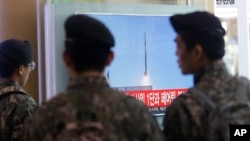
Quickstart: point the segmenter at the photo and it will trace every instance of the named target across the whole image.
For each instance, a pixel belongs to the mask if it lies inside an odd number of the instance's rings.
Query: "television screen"
[[[193,86],[193,76],[183,76],[177,63],[177,58],[175,54],[176,46],[174,41],[176,34],[172,28],[169,21],[169,16],[141,15],[124,15],[102,14],[87,14],[102,21],[111,31],[115,38],[115,45],[113,49],[115,53],[115,57],[112,63],[105,71],[106,76],[110,83],[111,87],[118,90],[123,91],[127,94],[131,95],[142,101],[150,108],[152,113],[158,114],[165,110],[167,106],[171,103],[174,98],[186,91],[187,88]]]

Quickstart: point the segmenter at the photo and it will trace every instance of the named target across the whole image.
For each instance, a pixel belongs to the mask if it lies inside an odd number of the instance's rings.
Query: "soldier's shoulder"
[[[32,116],[33,118],[31,119],[33,124],[34,124],[36,127],[38,123],[39,123],[43,124],[47,122],[53,124],[50,122],[54,122],[55,119],[56,121],[59,117],[62,118],[66,117],[67,115],[71,116],[71,114],[70,114],[73,110],[71,107],[72,107],[68,101],[67,98],[64,93],[61,93],[59,94],[45,102],[41,104],[34,114]],[[66,107],[70,107],[71,108],[69,109]],[[71,106],[68,106],[69,105]],[[46,126],[47,128],[47,125]]]
[[[186,92],[180,95],[173,100],[173,104],[174,102],[177,103],[175,102],[185,103],[189,101],[194,101],[195,100],[192,96],[190,90],[189,92],[189,88]]]
[[[36,103],[32,96],[29,94],[25,92],[17,92],[16,94],[12,95],[10,95],[17,99],[21,100],[26,101],[33,104],[33,103],[36,104]]]
[[[3,95],[3,102],[7,104],[15,105],[26,106],[24,105],[28,106],[27,105],[33,106],[37,106],[37,104],[33,98],[27,93],[25,92],[21,92],[23,91],[19,92],[18,91],[16,92],[9,92],[12,94]]]
[[[120,94],[120,98],[118,98],[116,106],[118,110],[115,114],[119,116],[119,117],[124,116],[125,119],[126,115],[122,115],[125,114],[130,115],[132,118],[133,116],[135,121],[139,119],[138,116],[143,116],[145,118],[151,117],[152,116],[149,111],[146,105],[141,101],[140,101],[134,97],[123,93],[118,93]],[[139,118],[142,120],[143,120],[143,118]]]
[[[120,99],[120,102],[126,104],[128,106],[134,107],[134,108],[142,106],[144,107],[145,105],[143,102],[138,100],[134,97],[129,95],[124,92],[122,92],[115,90],[116,95],[120,98],[117,98],[118,100]]]
[[[69,103],[68,96],[67,98],[66,93],[58,93],[57,95],[48,100],[41,104],[40,109],[47,109],[51,108],[55,109],[53,108],[57,109],[61,107],[67,106]]]
[[[171,110],[186,109],[192,110],[190,109],[194,108],[198,108],[201,109],[203,108],[200,102],[199,103],[199,98],[198,100],[195,96],[194,97],[190,91],[188,91],[183,94],[179,96],[175,99],[173,101],[169,107],[168,106],[168,111]]]

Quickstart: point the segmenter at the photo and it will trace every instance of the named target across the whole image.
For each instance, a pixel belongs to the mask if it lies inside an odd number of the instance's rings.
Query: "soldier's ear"
[[[112,51],[110,51],[106,64],[106,66],[109,66],[113,60],[114,58],[114,52]]]
[[[203,58],[205,54],[204,55],[204,51],[201,45],[197,44],[196,44],[193,50],[194,55],[197,60],[199,60]]]
[[[17,69],[17,74],[19,75],[23,75],[25,67],[24,65],[20,65]]]
[[[67,68],[68,67],[69,68],[73,66],[72,62],[68,55],[66,51],[64,51],[62,55],[62,57]]]

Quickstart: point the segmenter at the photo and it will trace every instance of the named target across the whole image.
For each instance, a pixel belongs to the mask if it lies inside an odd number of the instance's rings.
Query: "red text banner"
[[[136,91],[129,91],[125,93],[127,94],[134,97],[139,100],[143,102],[149,107],[165,107],[170,105],[175,98],[187,91],[187,89],[186,88],[183,88],[179,89],[174,89],[158,90],[154,90]]]

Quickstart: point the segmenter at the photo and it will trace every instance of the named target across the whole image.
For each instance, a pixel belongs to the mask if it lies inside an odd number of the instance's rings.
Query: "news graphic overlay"
[[[250,141],[250,125],[230,125],[230,141]]]

